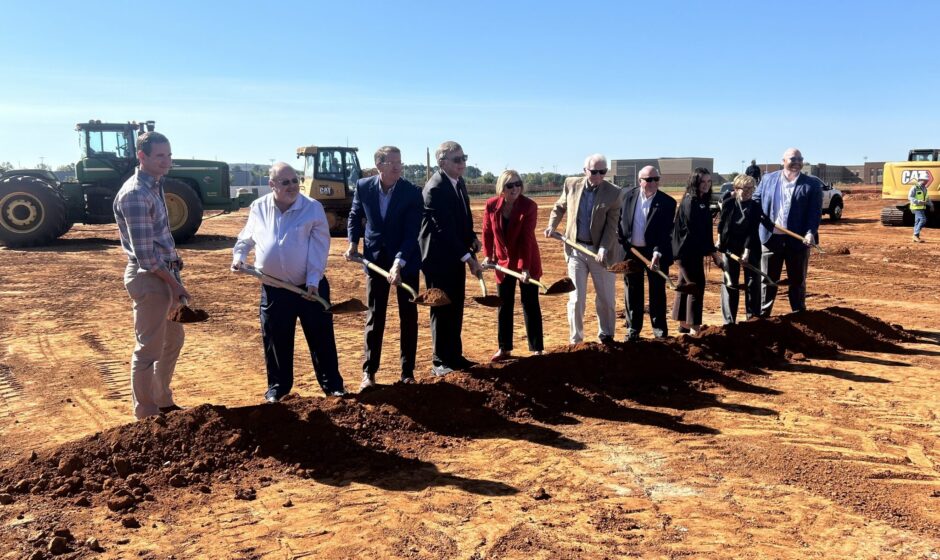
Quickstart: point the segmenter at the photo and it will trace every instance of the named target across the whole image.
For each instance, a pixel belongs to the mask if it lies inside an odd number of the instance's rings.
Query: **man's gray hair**
[[[644,167],[640,169],[637,173],[637,177],[638,181],[641,173],[645,170],[649,169],[655,171],[656,176],[660,175],[658,168],[654,166],[644,166]],[[649,177],[649,175],[646,176]]]
[[[292,166],[288,163],[281,161],[273,163],[269,170],[269,180],[272,182],[282,168],[289,168],[293,170]]]
[[[608,163],[607,159],[604,155],[599,153],[596,153],[589,156],[585,159],[584,166],[585,169],[590,169],[592,164],[602,162],[605,169]]]
[[[438,147],[435,153],[435,158],[438,163],[442,162],[447,156],[454,152],[458,150],[462,151],[462,148],[460,144],[454,141],[445,141]]]
[[[377,149],[374,155],[374,160],[375,164],[384,163],[388,155],[392,153],[398,153],[400,156],[401,152],[400,149],[394,146],[387,145],[381,147]]]

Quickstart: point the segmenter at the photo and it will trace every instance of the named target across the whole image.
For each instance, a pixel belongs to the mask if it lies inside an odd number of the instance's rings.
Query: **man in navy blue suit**
[[[348,234],[349,246],[344,256],[349,260],[358,253],[359,240],[364,237],[364,257],[388,272],[387,276],[368,270],[367,293],[368,311],[365,330],[363,377],[360,390],[373,386],[380,363],[390,285],[396,285],[400,325],[401,383],[413,383],[417,341],[417,306],[410,302],[410,294],[400,286],[403,282],[416,289],[421,262],[418,247],[418,234],[421,222],[423,205],[420,190],[412,183],[402,178],[401,150],[393,146],[383,146],[375,152],[374,159],[379,175],[358,180],[348,221]]]
[[[789,301],[793,312],[806,310],[806,278],[810,247],[817,243],[823,195],[821,181],[816,177],[802,173],[803,161],[801,151],[791,147],[782,155],[783,170],[764,174],[752,199],[760,204],[764,214],[777,226],[781,226],[804,237],[801,241],[785,234],[775,226],[772,231],[762,220],[759,233],[762,244],[762,270],[776,282],[780,278],[782,267],[786,265],[789,284]],[[770,317],[777,291],[776,287],[764,283],[762,290],[761,317]]]

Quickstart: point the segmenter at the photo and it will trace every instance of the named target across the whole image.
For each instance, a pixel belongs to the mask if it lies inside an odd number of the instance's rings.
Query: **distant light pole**
[[[745,170],[745,166],[744,168],[745,160],[741,160],[741,168],[742,174]]]

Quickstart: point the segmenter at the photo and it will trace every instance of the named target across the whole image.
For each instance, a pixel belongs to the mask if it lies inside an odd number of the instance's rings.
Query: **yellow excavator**
[[[928,212],[928,226],[938,224],[940,213],[940,149],[914,149],[909,152],[908,162],[889,162],[884,165],[882,199],[890,205],[883,208],[881,214],[881,223],[886,226],[912,226],[914,217],[909,207],[908,194],[915,183],[923,179],[927,180],[928,198],[934,202],[934,212]]]
[[[347,234],[347,219],[351,208],[353,195],[356,183],[360,178],[378,174],[377,168],[362,170],[355,147],[331,147],[305,146],[297,148],[297,158],[304,158],[304,169],[300,189],[303,194],[321,202],[324,208],[329,223],[331,235],[344,238]]]

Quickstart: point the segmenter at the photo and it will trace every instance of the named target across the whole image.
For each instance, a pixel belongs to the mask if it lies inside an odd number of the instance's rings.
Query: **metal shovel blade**
[[[554,295],[570,293],[576,289],[573,281],[568,276],[553,283],[545,290],[544,295]]]
[[[187,305],[182,305],[178,307],[168,315],[168,319],[171,321],[183,324],[202,322],[207,321],[209,317],[208,313],[202,309],[195,309],[191,308]]]
[[[438,288],[431,288],[426,291],[415,296],[411,301],[416,304],[432,307],[447,305],[451,303],[451,301],[445,292]]]
[[[495,295],[488,295],[484,296],[474,296],[473,298],[475,302],[483,306],[490,307],[499,307],[502,302],[500,297]]]
[[[686,283],[675,286],[674,290],[679,293],[688,294],[694,294],[697,290],[697,285],[693,283]]]
[[[368,311],[367,307],[360,299],[352,298],[347,300],[341,301],[331,305],[325,310],[329,313],[334,314],[344,314],[359,313]]]
[[[634,260],[630,259],[615,263],[606,269],[610,272],[620,274],[635,274],[642,271],[643,267]]]

